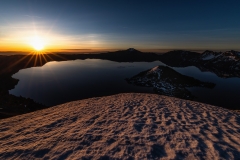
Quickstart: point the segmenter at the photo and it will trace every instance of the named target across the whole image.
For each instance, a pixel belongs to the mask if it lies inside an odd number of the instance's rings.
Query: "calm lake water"
[[[113,94],[131,92],[154,93],[152,88],[135,86],[127,83],[125,79],[133,76],[144,70],[149,69],[158,65],[164,65],[161,61],[149,62],[120,63],[106,60],[92,59],[88,59],[84,60],[80,60],[57,62],[50,62],[41,67],[35,67],[21,70],[12,76],[20,80],[16,87],[9,92],[14,95],[26,97],[49,106],[55,105],[75,100],[99,96],[111,95]],[[197,67],[187,67],[183,68],[172,68],[185,75],[191,76],[200,80],[212,82],[216,84],[215,89],[210,89],[197,87],[189,88],[190,91],[197,97],[196,101],[204,102],[210,104],[221,106],[228,108],[240,108],[240,78],[230,78],[226,79],[217,77],[215,74],[208,72],[201,72]]]

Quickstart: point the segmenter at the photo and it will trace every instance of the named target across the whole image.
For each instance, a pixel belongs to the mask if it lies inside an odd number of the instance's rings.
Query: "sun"
[[[33,38],[31,44],[33,48],[37,51],[40,51],[44,49],[44,42],[42,38],[36,36],[36,37]]]

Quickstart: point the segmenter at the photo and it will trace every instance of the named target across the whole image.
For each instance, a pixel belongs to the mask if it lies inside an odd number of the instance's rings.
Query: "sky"
[[[135,48],[144,51],[156,51],[177,49],[196,50],[240,50],[240,0],[138,0],[59,0],[0,0],[0,51],[26,51],[34,48],[34,43],[41,43],[46,50],[80,50],[84,51],[93,50],[115,50],[131,48]]]

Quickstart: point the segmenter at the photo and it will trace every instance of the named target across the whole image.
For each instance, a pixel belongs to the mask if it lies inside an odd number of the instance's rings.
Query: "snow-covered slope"
[[[218,76],[223,77],[240,77],[240,59],[239,52],[235,51],[231,51],[220,53],[222,52],[205,51],[200,57],[198,63],[199,68],[203,70],[208,70],[213,72],[217,74]]]
[[[200,59],[205,60],[203,61],[208,60],[214,59],[220,56],[221,54],[221,52],[216,52],[210,51],[206,50],[208,51],[203,52],[201,55]]]
[[[185,100],[152,94],[132,94],[121,94],[99,98],[94,98],[72,102],[35,112],[6,119],[0,120],[0,159],[96,159],[240,159],[240,117],[238,114],[222,108]]]
[[[223,62],[230,61],[239,61],[240,59],[240,57],[239,52],[233,51],[229,51],[221,53],[221,52],[205,51],[202,55],[201,53],[200,59],[205,60],[221,61]]]

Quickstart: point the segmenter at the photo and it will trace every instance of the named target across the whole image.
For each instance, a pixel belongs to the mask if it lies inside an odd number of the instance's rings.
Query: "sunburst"
[[[40,37],[36,36],[32,39],[31,44],[31,46],[38,52],[43,50],[45,45],[43,39]]]

